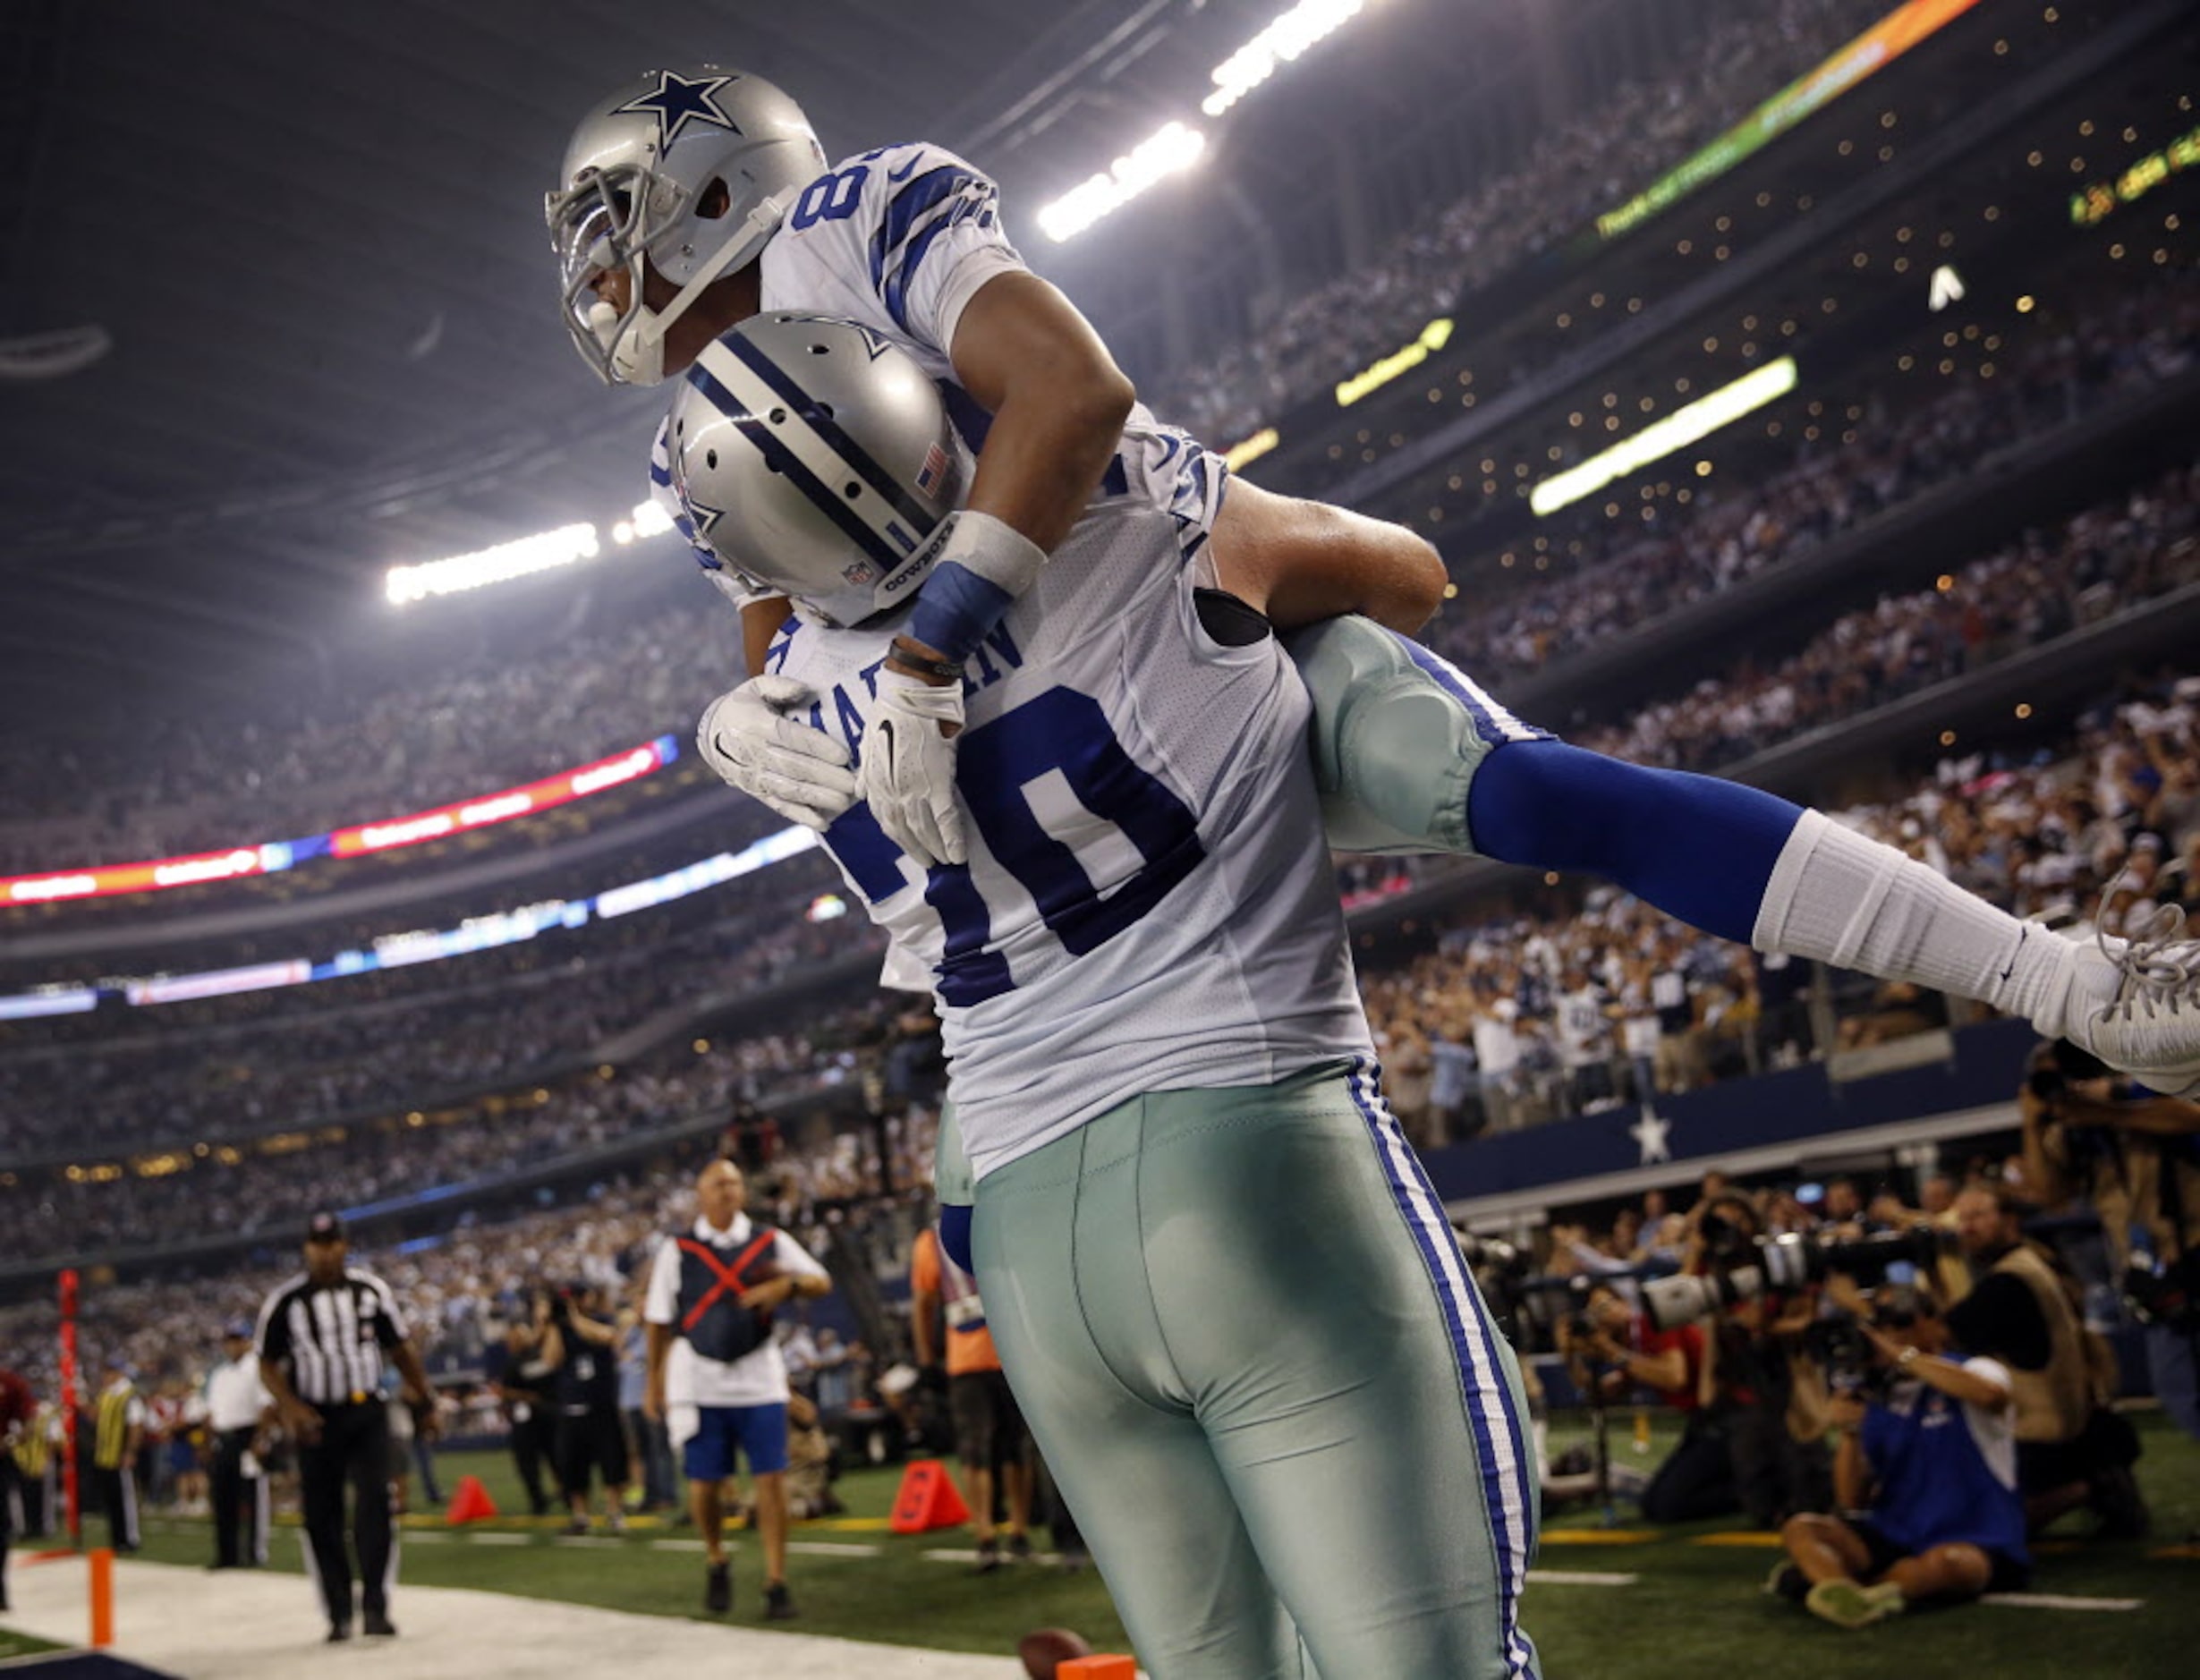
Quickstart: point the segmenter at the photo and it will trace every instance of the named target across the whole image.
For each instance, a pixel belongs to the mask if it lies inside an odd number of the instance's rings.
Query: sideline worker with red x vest
[[[788,1381],[783,1359],[771,1336],[771,1313],[793,1299],[825,1295],[832,1286],[825,1268],[788,1235],[752,1220],[745,1211],[745,1179],[733,1162],[719,1158],[697,1178],[699,1216],[692,1227],[659,1245],[647,1293],[649,1370],[644,1414],[666,1420],[672,1442],[683,1450],[693,1518],[707,1551],[706,1608],[722,1614],[732,1608],[731,1576],[722,1541],[722,1482],[734,1472],[736,1447],[752,1475],[765,1560],[766,1619],[785,1620],[794,1614],[786,1582]]]

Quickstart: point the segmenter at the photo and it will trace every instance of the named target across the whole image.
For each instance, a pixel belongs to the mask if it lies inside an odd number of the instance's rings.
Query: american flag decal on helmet
[[[917,488],[929,496],[940,493],[947,480],[951,466],[950,459],[939,444],[935,442],[929,445],[922,465],[916,477]]]

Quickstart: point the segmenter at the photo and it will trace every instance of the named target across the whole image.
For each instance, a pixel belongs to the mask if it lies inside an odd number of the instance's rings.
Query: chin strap
[[[789,190],[764,199],[660,311],[652,311],[645,305],[636,310],[630,330],[606,348],[613,372],[624,383],[654,386],[664,379],[663,350],[665,335],[706,289],[726,272],[751,259],[780,225],[796,193]]]

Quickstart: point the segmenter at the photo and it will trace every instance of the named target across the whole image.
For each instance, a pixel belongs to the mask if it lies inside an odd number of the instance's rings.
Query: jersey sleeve
[[[1227,495],[1229,473],[1227,462],[1182,429],[1157,423],[1141,405],[1126,423],[1119,459],[1126,482],[1168,513],[1175,527],[1179,562],[1201,587],[1213,587],[1213,565],[1206,547]],[[1111,486],[1104,479],[1100,493],[1104,498]]]
[[[659,1244],[654,1257],[646,1297],[643,1316],[646,1322],[664,1326],[674,1325],[677,1318],[679,1286],[679,1265],[677,1246],[674,1240],[667,1238]]]
[[[942,148],[922,142],[882,148],[847,160],[807,187],[764,256],[765,307],[845,315],[903,344],[935,378],[951,375],[948,352],[964,308],[988,280],[1026,267],[1004,231],[996,184],[971,164]]]
[[[378,1344],[386,1348],[394,1347],[407,1339],[408,1327],[403,1311],[386,1283],[380,1278],[369,1277],[363,1280],[373,1293],[378,1303],[375,1332]]]
[[[777,1232],[773,1252],[774,1260],[780,1271],[785,1275],[813,1277],[829,1281],[829,1273],[824,1266],[811,1256],[794,1237],[783,1229]]]
[[[287,1319],[281,1311],[289,1293],[285,1288],[272,1294],[263,1304],[255,1339],[259,1357],[270,1362],[279,1362],[288,1357],[291,1351]]]
[[[997,185],[971,165],[938,147],[919,144],[888,155],[888,185],[893,190],[879,207],[880,213],[871,243],[871,284],[897,327],[911,337],[948,353],[963,311],[979,289],[1002,273],[1024,271],[1026,265],[1008,240],[1001,224]]]
[[[2013,1392],[2013,1379],[2008,1368],[1998,1361],[1982,1356],[1971,1356],[1961,1361],[1961,1368],[2001,1390],[2005,1395]]]

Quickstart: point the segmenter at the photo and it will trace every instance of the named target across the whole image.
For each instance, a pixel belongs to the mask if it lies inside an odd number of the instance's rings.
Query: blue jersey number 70
[[[1047,927],[1073,957],[1092,951],[1152,911],[1205,857],[1193,812],[1168,786],[1129,757],[1096,700],[1075,690],[1057,686],[964,734],[958,742],[957,788],[990,853],[1031,896]],[[967,866],[930,869],[924,895],[941,920],[946,942],[939,973],[941,996],[951,1005],[969,1007],[1015,988],[1007,958],[989,946],[993,919]],[[1110,826],[1134,849],[1142,861],[1126,874],[1096,883],[1073,848],[1048,828],[1033,796],[1055,778],[1084,810]],[[854,806],[829,827],[824,840],[869,902],[875,904],[905,888],[901,853],[886,837],[865,806]]]

